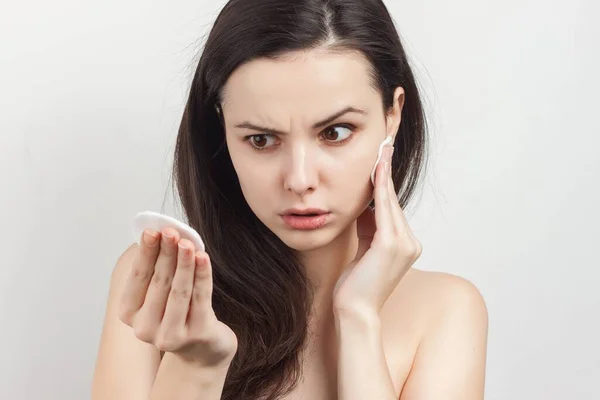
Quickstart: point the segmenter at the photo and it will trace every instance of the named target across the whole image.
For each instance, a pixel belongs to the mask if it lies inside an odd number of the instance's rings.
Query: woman
[[[416,188],[425,159],[426,127],[418,89],[391,17],[380,0],[231,0],[217,18],[197,67],[177,139],[174,174],[187,219],[205,241],[206,252],[198,251],[174,229],[145,233],[140,244],[126,250],[115,266],[93,386],[93,399],[341,399],[345,400],[388,399],[466,400],[483,398],[488,314],[480,294],[469,282],[452,275],[420,271],[410,268],[422,252],[402,212]],[[374,186],[369,178],[378,154],[378,146],[387,136],[392,138],[376,168]]]

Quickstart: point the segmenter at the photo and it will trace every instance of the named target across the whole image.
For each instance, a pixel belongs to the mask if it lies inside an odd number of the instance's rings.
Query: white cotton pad
[[[148,211],[138,213],[134,218],[133,223],[133,228],[132,232],[135,240],[139,246],[143,230],[148,229],[159,231],[164,228],[169,227],[176,229],[179,233],[181,237],[190,240],[194,245],[196,251],[205,251],[205,246],[199,234],[192,228],[186,224],[172,217],[155,212]]]
[[[378,156],[374,166],[373,167],[371,174],[371,180],[373,185],[375,185],[375,181],[374,181],[376,169],[378,164],[379,163],[382,156],[384,146],[392,142],[392,136],[387,136],[384,141],[380,144],[378,151]]]

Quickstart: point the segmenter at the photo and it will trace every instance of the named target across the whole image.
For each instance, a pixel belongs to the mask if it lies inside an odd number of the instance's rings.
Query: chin
[[[289,247],[300,252],[312,251],[323,247],[332,242],[333,238],[332,231],[325,228],[324,228],[313,231],[279,231],[274,233]]]

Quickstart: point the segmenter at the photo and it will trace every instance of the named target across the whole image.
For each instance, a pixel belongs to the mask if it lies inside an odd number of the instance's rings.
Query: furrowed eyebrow
[[[364,115],[367,114],[366,111],[350,106],[337,112],[323,120],[316,123],[312,126],[312,129],[317,129],[329,124],[340,117],[348,113],[356,113]],[[287,133],[282,131],[270,128],[258,126],[254,124],[248,122],[245,122],[235,125],[236,128],[244,128],[253,130],[265,133],[282,135],[286,135]]]

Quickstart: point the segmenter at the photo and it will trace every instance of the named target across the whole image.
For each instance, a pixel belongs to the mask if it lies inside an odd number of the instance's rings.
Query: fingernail
[[[163,232],[163,237],[165,241],[165,243],[170,244],[174,243],[173,242],[174,237],[168,234]]]
[[[147,230],[144,233],[144,239],[146,244],[150,246],[154,246],[157,242],[158,240],[158,236],[156,232],[152,232]]]
[[[180,242],[179,240],[178,245],[179,256],[182,257],[187,260],[189,256],[190,258],[191,256],[190,248],[187,244]]]
[[[195,258],[197,267],[201,269],[207,265],[206,258],[202,256],[202,253],[200,252],[196,252]]]

